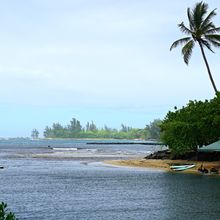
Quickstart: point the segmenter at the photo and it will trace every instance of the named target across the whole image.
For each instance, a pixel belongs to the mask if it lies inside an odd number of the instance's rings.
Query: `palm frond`
[[[215,29],[217,27],[212,23],[214,22],[211,22],[209,23],[205,26],[201,28],[200,27],[201,33],[206,34],[207,31],[211,29]]]
[[[192,22],[194,22],[191,10],[189,7],[187,10],[187,14],[189,22],[190,29],[193,30],[194,30],[194,23]]]
[[[185,26],[183,22],[177,25],[179,26],[179,27],[182,32],[188,35],[192,35],[193,33],[190,29]]]
[[[214,51],[213,51],[211,46],[209,42],[207,40],[201,39],[200,40],[200,41],[202,44],[203,45],[212,52],[214,53]]]
[[[218,47],[216,48],[220,47],[220,35],[212,34],[214,35],[205,35],[205,37],[210,43],[211,44],[215,47]]]
[[[212,24],[211,20],[216,14],[216,9],[214,9],[214,10],[209,13],[209,14],[202,23],[201,28],[203,31],[208,30],[211,25],[212,27],[211,23]]]
[[[189,36],[178,40],[177,40],[171,45],[170,50],[180,45],[184,45],[182,49],[182,53],[184,61],[188,66],[188,64],[192,54],[193,49],[196,43],[200,43],[199,44],[202,50],[202,53],[204,53],[203,48],[205,47],[209,50],[213,52],[212,47],[220,47],[220,35],[216,34],[220,31],[220,27],[216,27],[212,21],[212,19],[216,14],[216,9],[212,10],[210,13],[206,13],[208,12],[208,4],[207,4],[202,1],[198,3],[197,3],[193,9],[188,8],[187,10],[187,14],[189,23],[189,27],[185,26],[183,22],[177,25],[184,34],[188,35]]]
[[[183,58],[185,63],[188,65],[189,61],[190,58],[192,54],[192,50],[194,46],[194,41],[192,40],[190,40],[182,49]]]
[[[209,41],[214,47],[219,48],[220,48],[220,43],[214,40],[209,40]]]
[[[173,43],[170,48],[170,51],[178,46],[188,42],[191,38],[192,37],[187,37],[185,38],[184,38],[177,40],[174,42]]]
[[[220,32],[220,27],[216,27],[218,28],[215,27],[214,28],[208,29],[205,34],[212,34]]]
[[[208,4],[201,2],[200,2],[196,4],[194,9],[193,10],[193,16],[195,28],[198,29],[200,28],[202,23],[203,23],[204,17],[207,12],[208,8]]]
[[[211,40],[215,40],[220,42],[220,35],[216,34],[208,34],[210,35],[205,35],[205,39],[206,38],[210,40],[211,38]]]

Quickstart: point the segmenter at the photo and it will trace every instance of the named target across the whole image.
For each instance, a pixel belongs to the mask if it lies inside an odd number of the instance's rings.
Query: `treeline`
[[[209,101],[205,100],[204,102],[200,101],[191,101],[185,106],[179,109],[175,108],[175,110],[167,114],[161,126],[162,130],[162,138],[163,142],[169,146],[169,148],[174,155],[182,155],[188,153],[186,152],[194,151],[196,152],[198,148],[209,144],[219,140],[220,136],[220,98],[219,96]]]
[[[82,126],[80,121],[74,118],[73,118],[68,125],[64,126],[59,123],[53,123],[52,127],[46,126],[46,127],[44,131],[44,137],[47,138],[98,138],[121,139],[159,139],[160,135],[160,129],[159,125],[161,124],[161,120],[157,119],[148,125],[143,129],[134,128],[121,124],[121,128],[117,129],[111,128],[105,125],[103,128],[99,129],[93,121],[89,122],[88,121],[84,127]]]

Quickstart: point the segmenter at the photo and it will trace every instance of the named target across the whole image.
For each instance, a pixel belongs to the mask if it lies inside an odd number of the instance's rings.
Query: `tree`
[[[165,144],[168,145],[173,155],[183,155],[187,153],[192,151],[196,152],[198,147],[210,144],[218,140],[220,136],[220,100],[217,96],[213,99],[204,101],[191,101],[185,106],[180,109],[177,109],[173,112],[169,111],[166,116],[161,125],[162,131],[162,139]]]
[[[31,133],[31,137],[34,139],[37,139],[39,136],[39,131],[37,129],[33,129]]]
[[[96,125],[95,125],[93,121],[91,123],[87,122],[86,127],[86,131],[97,131],[98,130]]]
[[[46,127],[44,131],[44,137],[47,138],[53,136],[52,134],[53,132],[51,128],[47,126]]]
[[[182,53],[184,61],[187,65],[192,54],[192,51],[196,42],[199,45],[202,55],[204,61],[207,69],[210,80],[214,89],[216,95],[219,94],[213,78],[211,72],[205,53],[204,48],[206,48],[214,53],[212,46],[216,47],[220,47],[220,35],[216,34],[220,31],[220,27],[216,27],[211,20],[216,14],[216,9],[212,10],[207,16],[208,10],[208,4],[202,2],[198,2],[192,10],[189,7],[187,10],[187,14],[189,23],[189,27],[186,27],[183,22],[178,25],[181,31],[185,34],[189,36],[176,41],[171,45],[170,50],[180,45],[184,45],[182,49]]]
[[[106,125],[105,124],[103,130],[109,132],[113,131],[112,130],[111,128]]]
[[[149,134],[149,138],[154,139],[155,139],[159,140],[160,138],[161,130],[160,126],[162,123],[163,122],[159,119],[155,119],[154,121],[149,124],[151,125],[147,125],[145,129],[148,130]]]
[[[82,129],[82,125],[81,127],[80,121],[76,120],[78,119],[73,118],[70,122],[70,124],[69,129],[73,132],[80,132]]]
[[[53,123],[52,128],[52,132],[53,130],[52,134],[55,135],[52,137],[62,138],[63,136],[64,130],[63,126],[59,123]]]
[[[122,129],[120,130],[116,130],[118,129],[111,128],[106,125],[102,129],[98,129],[96,125],[93,121],[87,123],[85,128],[82,127],[80,121],[77,121],[79,120],[73,118],[70,122],[70,124],[65,126],[63,126],[59,123],[53,123],[52,127],[48,127],[47,125],[44,131],[44,137],[47,138],[105,138],[126,139],[142,139],[147,138],[145,134],[144,129],[136,129],[122,124]]]
[[[121,130],[119,131],[124,132],[128,132],[133,129],[131,128],[133,127],[126,126],[123,124],[121,124]]]

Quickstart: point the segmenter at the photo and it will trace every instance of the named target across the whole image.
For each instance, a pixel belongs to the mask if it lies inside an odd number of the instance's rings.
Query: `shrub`
[[[13,213],[8,211],[7,206],[7,204],[3,202],[1,203],[0,204],[0,220],[18,220]]]

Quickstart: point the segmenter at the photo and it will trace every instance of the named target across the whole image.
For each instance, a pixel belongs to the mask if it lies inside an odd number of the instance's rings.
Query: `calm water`
[[[147,219],[220,219],[220,178],[215,177],[167,173],[160,171],[122,168],[106,166],[100,162],[101,158],[95,158],[99,151],[94,151],[94,157],[89,157],[88,161],[84,160],[55,158],[32,158],[28,157],[29,153],[48,152],[47,145],[55,147],[73,148],[77,146],[81,150],[89,148],[83,141],[59,141],[46,142],[45,141],[24,143],[21,141],[2,141],[0,144],[0,165],[4,165],[6,169],[0,170],[0,201],[4,201],[8,203],[10,209],[13,210],[20,219],[52,220],[56,219],[65,220],[77,219],[94,220],[132,219],[136,220]],[[152,151],[154,146],[128,146],[130,145],[116,146],[90,146],[89,149],[99,149],[108,154],[116,155],[122,153],[128,156],[135,152],[139,153]],[[22,157],[12,156],[18,153],[27,156]]]

